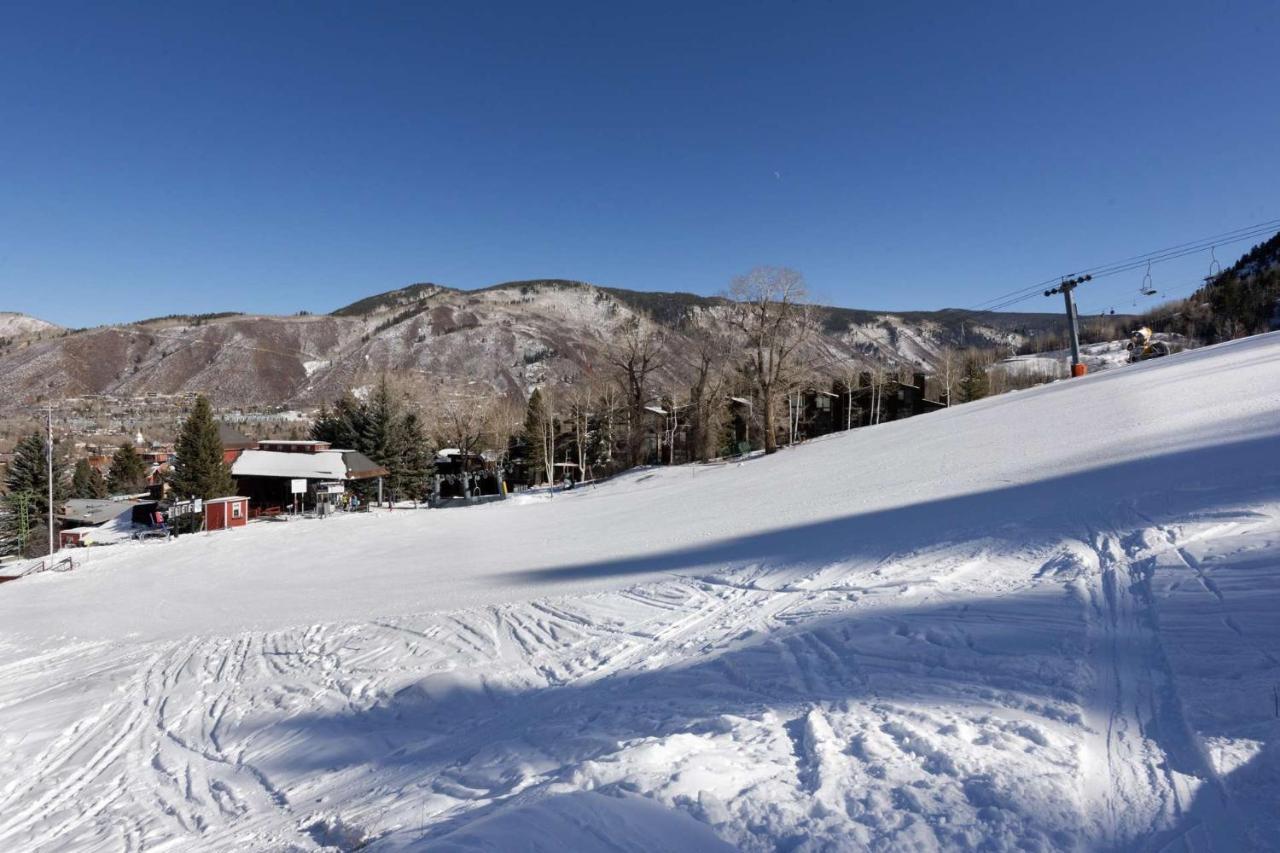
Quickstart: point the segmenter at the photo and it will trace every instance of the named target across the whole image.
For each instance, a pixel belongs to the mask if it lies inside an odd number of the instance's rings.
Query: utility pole
[[[1048,297],[1059,293],[1063,294],[1067,318],[1068,332],[1071,346],[1072,364],[1071,372],[1073,377],[1084,376],[1087,372],[1087,366],[1082,363],[1080,356],[1078,324],[1078,316],[1073,294],[1074,289],[1081,284],[1092,280],[1091,274],[1072,278],[1066,278],[1056,287],[1045,291],[1044,295]]]

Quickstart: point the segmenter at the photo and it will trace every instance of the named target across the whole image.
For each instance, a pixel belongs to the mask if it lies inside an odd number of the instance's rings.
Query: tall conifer
[[[197,398],[194,409],[184,423],[175,448],[176,458],[168,481],[175,494],[180,498],[195,497],[207,499],[232,495],[235,491],[235,484],[228,465],[224,462],[222,445],[209,402],[202,396]]]

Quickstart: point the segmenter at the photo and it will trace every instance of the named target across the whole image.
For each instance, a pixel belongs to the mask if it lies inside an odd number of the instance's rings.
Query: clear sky
[[[811,2],[712,3],[6,3],[0,6],[0,307],[75,326],[181,312],[330,310],[363,296],[422,280],[469,288],[515,279],[562,277],[637,289],[721,291],[732,276],[761,263],[796,267],[821,301],[856,307],[915,309],[961,306],[1058,274],[1280,216],[1280,2],[1046,3]],[[1141,274],[1080,290],[1082,310],[1130,310]],[[1209,268],[1207,255],[1154,269],[1157,287],[1191,284]],[[1038,299],[1020,308],[1056,310],[1059,303]],[[1218,250],[1229,261],[1247,246]]]

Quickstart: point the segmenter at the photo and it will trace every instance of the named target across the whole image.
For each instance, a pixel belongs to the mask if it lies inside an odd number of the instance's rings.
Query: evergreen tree
[[[76,462],[72,478],[71,496],[75,498],[88,499],[100,499],[105,498],[110,494],[107,483],[100,472],[85,459],[81,459]]]
[[[312,440],[328,442],[333,448],[357,450],[363,452],[361,436],[362,427],[365,417],[363,405],[350,394],[346,394],[337,401],[332,410],[323,405],[310,430]]]
[[[146,466],[130,442],[125,442],[120,445],[113,455],[107,478],[107,487],[112,494],[129,494],[144,490],[146,486]]]
[[[223,459],[223,448],[209,402],[201,395],[197,399],[194,409],[184,423],[175,448],[176,458],[169,477],[169,483],[176,495],[183,498],[192,496],[207,499],[234,495],[235,487],[229,468]]]
[[[524,424],[524,439],[528,449],[527,462],[530,474],[535,484],[543,479],[547,482],[553,482],[554,428],[553,419],[546,399],[541,389],[535,389],[530,396],[527,406]]]
[[[409,445],[410,440],[403,427],[401,408],[387,380],[384,376],[371,395],[365,406],[360,438],[362,452],[371,459],[386,468],[389,473],[384,479],[384,487],[389,497],[394,500],[400,497],[406,484],[405,469],[411,449]]]
[[[348,394],[339,399],[332,408],[322,408],[311,428],[312,439],[329,443],[336,448],[357,450],[389,471],[383,479],[384,495],[392,499],[421,497],[426,492],[432,466],[432,459],[420,417],[407,408],[384,376],[365,403]],[[367,501],[376,497],[377,480],[353,483],[354,490]]]
[[[429,449],[426,434],[420,419],[415,412],[407,412],[401,422],[399,441],[403,447],[403,470],[400,480],[400,487],[404,495],[416,498],[426,494],[428,490],[434,468],[434,459]]]
[[[970,402],[987,396],[989,392],[988,377],[985,368],[977,358],[972,356],[966,360],[964,369],[959,384],[960,397],[962,402]]]
[[[43,555],[47,550],[47,527],[50,510],[48,495],[48,445],[41,433],[34,433],[20,440],[15,449],[13,458],[6,471],[6,512],[0,519],[0,550],[31,556]],[[65,461],[56,451],[56,446],[52,454],[54,511],[69,496]]]

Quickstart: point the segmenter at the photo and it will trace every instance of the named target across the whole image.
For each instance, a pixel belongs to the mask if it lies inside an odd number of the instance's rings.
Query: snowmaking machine
[[[1132,332],[1127,347],[1129,354],[1129,364],[1169,355],[1171,350],[1165,341],[1155,340],[1151,329],[1144,326]]]

